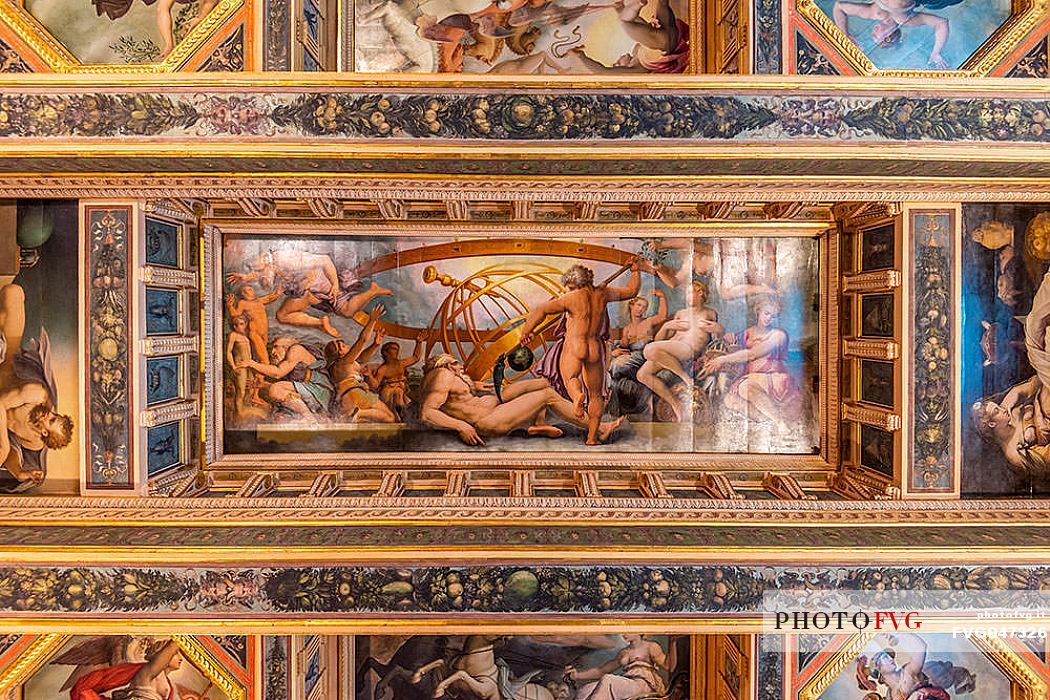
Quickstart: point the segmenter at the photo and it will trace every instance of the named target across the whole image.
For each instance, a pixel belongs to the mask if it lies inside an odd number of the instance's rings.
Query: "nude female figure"
[[[646,386],[671,407],[677,420],[681,420],[683,405],[672,391],[656,374],[662,369],[667,369],[680,378],[684,386],[692,387],[692,361],[700,354],[714,336],[720,335],[724,329],[718,322],[718,313],[707,305],[708,287],[701,282],[693,282],[691,287],[692,295],[690,306],[677,312],[673,318],[663,325],[653,341],[644,347],[643,352],[646,361],[638,371],[637,380]]]

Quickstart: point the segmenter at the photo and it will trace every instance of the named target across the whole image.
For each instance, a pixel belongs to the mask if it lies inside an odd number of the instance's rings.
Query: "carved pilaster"
[[[762,483],[763,488],[782,500],[816,500],[816,496],[806,493],[794,476],[784,473],[778,473],[768,472],[763,476]]]

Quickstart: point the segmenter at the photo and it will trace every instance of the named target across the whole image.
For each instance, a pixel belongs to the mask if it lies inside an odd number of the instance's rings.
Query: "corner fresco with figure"
[[[817,5],[848,39],[879,69],[915,69],[950,70],[959,69],[1013,13],[1012,0],[994,0],[978,3],[967,0],[816,0]]]
[[[65,700],[97,700],[108,697],[133,699],[174,698],[181,700],[227,700],[228,696],[201,670],[185,658],[177,642],[169,638],[157,638],[134,635],[72,636],[49,660],[23,684],[22,693],[24,698],[50,698]]]
[[[68,3],[61,0],[25,0],[26,10],[61,44],[80,62],[86,64],[137,64],[158,62],[171,53],[179,41],[217,5],[218,0],[97,0],[87,3]]]
[[[812,454],[819,444],[817,401],[818,243],[814,238],[759,238],[451,239],[371,236],[281,237],[237,234],[224,236],[223,428],[225,453],[333,451],[554,450],[605,450],[644,453],[737,452]]]
[[[554,74],[689,73],[691,60],[690,34],[697,29],[691,25],[689,3],[678,0],[478,0],[426,0],[417,3],[404,0],[359,0],[355,5],[354,61],[356,71],[381,72]]]
[[[685,636],[623,634],[552,635],[490,635],[456,636],[421,635],[413,636],[361,636],[356,638],[356,700],[427,700],[440,697],[473,698],[480,700],[633,700],[637,698],[683,700],[689,696],[690,638]]]
[[[1044,206],[1005,205],[964,205],[962,253],[963,284],[962,373],[963,446],[962,491],[973,495],[1020,495],[1050,492],[1050,315],[1050,209]]]
[[[0,493],[21,493],[31,490],[50,493],[76,491],[79,483],[78,431],[72,418],[78,414],[79,378],[77,315],[78,305],[76,280],[78,265],[77,218],[75,203],[22,206],[19,215],[19,272],[0,288],[0,467]]]
[[[972,642],[959,635],[933,633],[929,634],[878,634],[860,650],[860,654],[843,670],[820,696],[826,700],[881,700],[885,698],[907,698],[911,700],[976,700],[980,698],[1004,698],[1017,697],[1012,692],[1010,679]]]

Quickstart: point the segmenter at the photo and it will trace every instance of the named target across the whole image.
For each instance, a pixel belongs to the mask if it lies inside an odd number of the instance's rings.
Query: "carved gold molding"
[[[37,526],[130,524],[282,524],[343,524],[395,519],[423,523],[440,521],[467,524],[473,521],[614,523],[622,521],[656,523],[773,523],[848,524],[897,523],[908,526],[962,523],[997,525],[1012,524],[1044,524],[1050,520],[1050,500],[920,500],[865,502],[743,500],[730,504],[708,499],[605,498],[584,495],[580,497],[558,498],[467,497],[450,500],[440,497],[403,497],[255,498],[199,497],[174,499],[167,497],[118,498],[38,497],[0,497],[0,520]],[[186,480],[206,480],[211,474],[188,474]]]
[[[997,636],[975,635],[969,639],[976,646],[984,652],[986,657],[1009,678],[1014,686],[1014,700],[1042,700],[1050,696],[1047,681],[1030,667],[1005,640]]]
[[[199,404],[197,401],[183,401],[141,411],[140,422],[142,427],[150,428],[165,423],[197,416]]]
[[[1046,681],[1019,656],[1017,652],[1002,639],[992,636],[975,636],[968,638],[985,656],[995,666],[1010,680],[1013,690],[1011,697],[1017,700],[1043,700],[1048,694]],[[868,633],[861,633],[851,636],[798,692],[797,700],[818,700],[831,685],[858,657],[876,635]]]
[[[9,665],[0,673],[0,695],[5,694],[20,687],[31,678],[34,673],[65,644],[71,635],[61,634],[41,634]]]
[[[144,338],[141,342],[142,355],[149,356],[194,352],[199,349],[199,340],[194,336],[171,336],[167,337],[160,337]]]
[[[227,696],[228,700],[247,700],[247,687],[243,684],[227,669],[221,664],[217,662],[211,654],[196,637],[188,635],[173,635],[172,639],[177,642],[183,655]]]
[[[900,345],[896,341],[888,340],[877,340],[846,338],[842,340],[842,352],[845,356],[865,359],[894,360],[900,357]]]
[[[901,429],[901,416],[888,411],[860,406],[846,401],[842,406],[842,419],[869,425],[891,432]]]
[[[181,288],[197,288],[198,274],[189,271],[146,265],[141,268],[139,278],[141,282],[148,284],[155,284]]]
[[[818,700],[827,689],[856,658],[868,643],[874,638],[875,634],[861,633],[852,636],[819,671],[813,678],[800,689],[797,696],[798,700]]]
[[[788,201],[804,197],[851,203],[889,201],[1038,202],[1050,201],[1050,181],[1030,178],[950,179],[903,177],[788,177],[748,175],[736,179],[721,177],[658,178],[576,177],[552,181],[548,178],[418,177],[311,175],[202,175],[198,176],[114,175],[0,175],[0,194],[6,197],[43,198],[142,198],[150,200],[167,196],[233,200],[252,192],[265,191],[275,198],[308,201],[312,198],[367,200],[384,195],[405,200],[441,201],[468,193],[472,201],[511,201],[514,221],[531,220],[530,208],[537,202],[571,202],[583,197],[604,196],[623,202],[657,200],[683,203],[698,202],[698,217],[718,222],[709,209],[718,205],[732,212],[730,204],[763,201]],[[1023,172],[1023,163],[1017,163],[1018,173]]]
[[[4,695],[28,682],[74,635],[68,634],[40,634],[12,663],[5,667],[0,675],[0,695]],[[197,638],[187,635],[173,635],[172,639],[176,641],[182,654],[226,695],[229,700],[247,700],[247,688],[227,669],[216,661]]]
[[[897,270],[886,270],[850,275],[843,278],[842,291],[846,293],[857,293],[887,291],[900,287],[901,283],[901,273]]]

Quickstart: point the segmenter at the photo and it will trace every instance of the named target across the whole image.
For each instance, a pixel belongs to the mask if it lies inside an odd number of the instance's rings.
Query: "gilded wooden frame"
[[[341,56],[339,62],[340,70],[368,77],[384,84],[392,77],[428,75],[437,76],[459,83],[464,77],[488,75],[484,73],[389,73],[361,71],[357,69],[355,56],[356,52],[356,23],[357,15],[356,6],[359,0],[338,3],[338,12],[335,20],[338,25],[338,45]],[[704,63],[704,46],[706,38],[702,24],[706,9],[702,7],[705,0],[686,0],[689,6],[690,60],[688,70],[683,76],[693,76],[701,74]],[[603,75],[603,78],[616,81],[618,76]],[[655,78],[658,74],[649,74]],[[577,76],[564,76],[569,78]]]
[[[837,317],[838,278],[830,273],[830,252],[837,237],[825,221],[700,222],[691,224],[587,223],[559,225],[552,224],[490,225],[467,222],[371,224],[269,220],[265,223],[267,234],[308,235],[361,235],[447,237],[452,233],[492,238],[538,235],[561,236],[617,237],[630,235],[695,237],[730,236],[811,237],[818,240],[820,265],[818,270],[821,305],[818,316],[819,350],[818,370],[823,380],[819,389],[821,452],[817,455],[682,453],[651,454],[563,452],[468,453],[464,452],[318,453],[228,455],[222,450],[223,419],[221,407],[221,379],[216,372],[205,373],[202,416],[203,466],[206,470],[255,471],[290,469],[407,468],[524,467],[632,469],[643,468],[671,468],[685,470],[721,468],[761,472],[783,470],[833,471],[838,468],[837,370],[838,342],[833,342],[829,319]],[[263,220],[203,220],[202,225],[202,298],[203,302],[202,353],[205,367],[219,367],[222,356],[222,304],[221,245],[224,234],[257,233]]]

